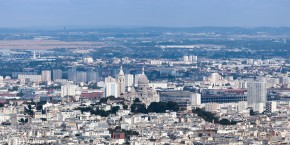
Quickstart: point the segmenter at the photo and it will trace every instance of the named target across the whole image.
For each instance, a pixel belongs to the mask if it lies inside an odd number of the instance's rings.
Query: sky
[[[0,0],[0,27],[4,28],[19,27],[27,27],[40,26],[44,27],[61,26],[154,26],[177,27],[189,27],[212,26],[239,26],[243,27],[280,26],[290,26],[290,0]]]

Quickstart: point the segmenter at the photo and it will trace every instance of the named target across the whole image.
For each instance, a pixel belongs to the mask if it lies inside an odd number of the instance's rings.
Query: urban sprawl
[[[29,144],[65,144],[69,145],[82,144],[121,144],[144,145],[185,144],[254,144],[290,144],[290,138],[290,34],[290,30],[286,28],[190,28],[186,29],[170,28],[139,28],[123,29],[119,28],[88,30],[67,30],[43,31],[30,30],[24,31],[1,30],[0,41],[0,144],[16,145]]]

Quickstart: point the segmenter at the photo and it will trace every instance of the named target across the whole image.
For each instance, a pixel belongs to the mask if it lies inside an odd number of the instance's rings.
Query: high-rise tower
[[[252,81],[254,82],[249,82],[247,88],[247,101],[249,106],[255,106],[255,104],[261,103],[265,104],[267,100],[267,90],[265,81]]]
[[[42,81],[51,81],[51,71],[49,70],[42,70],[41,75]]]
[[[118,87],[118,96],[122,95],[120,94],[125,94],[125,76],[123,71],[122,66],[121,66],[117,81]]]

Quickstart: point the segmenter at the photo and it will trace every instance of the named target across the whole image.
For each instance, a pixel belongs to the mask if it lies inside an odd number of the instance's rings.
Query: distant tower
[[[125,94],[125,76],[121,65],[120,70],[117,81],[118,85],[118,94],[120,97],[120,94]]]
[[[105,80],[105,93],[106,97],[111,96],[118,97],[118,91],[117,91],[118,89],[116,79],[115,79],[110,76],[108,77],[106,77]]]
[[[131,74],[126,74],[125,77],[125,83],[126,87],[130,87],[134,86],[134,76]]]
[[[60,69],[54,69],[52,73],[53,77],[53,80],[62,79],[62,70]]]
[[[42,70],[41,75],[42,81],[51,81],[51,71],[49,70]]]
[[[33,59],[36,59],[36,52],[34,50],[33,55]]]
[[[250,82],[249,81],[247,88],[247,99],[248,105],[252,107],[253,106],[258,103],[262,103],[265,104],[267,100],[267,90],[265,81],[261,80],[256,81]]]
[[[40,53],[39,51],[39,55],[38,58],[40,59],[41,58]]]

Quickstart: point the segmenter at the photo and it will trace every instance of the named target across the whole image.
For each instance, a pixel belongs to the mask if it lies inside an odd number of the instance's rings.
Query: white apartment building
[[[51,81],[51,71],[49,70],[43,70],[41,73],[41,80],[44,81]]]
[[[61,97],[70,96],[75,96],[76,94],[76,92],[77,86],[73,84],[67,84],[62,86],[61,87]]]

